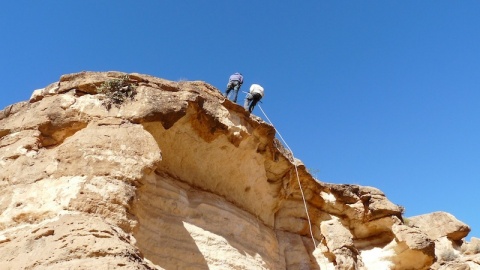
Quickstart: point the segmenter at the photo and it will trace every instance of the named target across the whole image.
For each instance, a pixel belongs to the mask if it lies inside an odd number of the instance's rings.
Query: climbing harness
[[[273,127],[281,139],[292,155],[292,157],[294,160],[295,171],[296,173],[297,179],[301,193],[308,221],[310,232],[311,237],[314,245],[314,248],[316,248],[316,243],[313,234],[312,226],[310,218],[308,211],[307,205],[302,187],[300,180],[296,162],[294,157],[293,152],[286,142],[283,138],[279,131],[277,130],[264,111],[260,105],[258,103],[258,106],[268,121]]]

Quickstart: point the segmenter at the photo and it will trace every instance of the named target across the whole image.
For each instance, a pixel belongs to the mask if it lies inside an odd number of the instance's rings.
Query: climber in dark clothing
[[[229,82],[228,82],[226,91],[224,96],[227,98],[232,90],[234,91],[234,96],[232,101],[235,102],[237,101],[238,92],[240,88],[243,83],[243,77],[241,73],[236,72],[229,77]]]

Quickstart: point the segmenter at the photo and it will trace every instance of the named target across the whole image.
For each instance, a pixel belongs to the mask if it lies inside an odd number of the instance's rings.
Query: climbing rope
[[[297,164],[294,157],[293,152],[286,142],[283,138],[279,131],[277,130],[264,111],[260,105],[258,103],[258,106],[268,121],[273,127],[281,139],[292,155],[292,157],[294,160],[294,165],[297,178],[297,179],[301,193],[305,209],[306,214],[308,221],[310,232],[311,237],[314,245],[314,248],[316,248],[316,244],[315,239],[313,235],[312,225],[308,211],[306,200],[304,194],[300,180],[298,171]]]

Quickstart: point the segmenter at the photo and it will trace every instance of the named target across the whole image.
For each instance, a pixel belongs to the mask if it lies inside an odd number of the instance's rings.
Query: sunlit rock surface
[[[0,263],[2,269],[479,269],[480,243],[475,238],[470,244],[462,240],[471,229],[445,212],[438,217],[421,216],[403,220],[402,208],[389,201],[381,191],[373,187],[327,184],[314,179],[299,160],[295,160],[275,137],[275,128],[224,98],[219,90],[204,82],[173,82],[146,75],[115,72],[83,72],[62,76],[58,82],[34,91],[30,100],[6,107],[0,113]],[[108,108],[109,97],[96,91],[101,85],[112,80],[123,80],[135,90],[136,95]],[[300,181],[307,204],[308,220],[299,185]],[[435,221],[436,226],[427,226]]]

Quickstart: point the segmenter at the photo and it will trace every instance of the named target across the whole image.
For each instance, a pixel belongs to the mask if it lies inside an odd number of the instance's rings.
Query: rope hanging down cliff
[[[314,245],[314,247],[316,247],[316,243],[313,234],[312,226],[310,218],[308,211],[307,205],[302,187],[300,180],[296,162],[294,157],[293,152],[281,135],[279,131],[277,130],[264,111],[260,105],[258,106],[268,121],[274,128],[285,145],[288,149],[292,155],[292,157],[294,160],[295,171],[296,173],[297,179],[301,193],[305,209],[306,214],[308,221],[310,232],[311,237]]]

